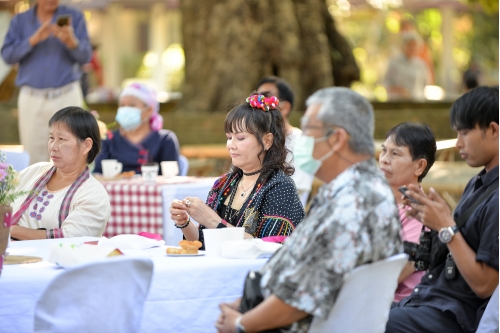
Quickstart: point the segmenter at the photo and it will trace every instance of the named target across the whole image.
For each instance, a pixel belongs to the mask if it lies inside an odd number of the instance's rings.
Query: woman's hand
[[[208,228],[214,228],[220,223],[221,219],[215,211],[204,203],[201,199],[194,197],[187,197],[181,201],[186,209],[187,213],[195,220],[199,223]]]
[[[16,225],[14,225],[10,227],[10,237],[19,240],[26,240],[47,239],[46,234],[47,236],[46,230],[38,230],[20,226]]]
[[[187,208],[182,201],[178,200],[174,200],[171,204],[169,211],[171,215],[171,219],[175,222],[176,225],[183,225],[188,221],[189,217],[189,216],[186,210]]]
[[[219,316],[215,325],[219,333],[236,333],[236,329],[235,324],[236,318],[242,314],[235,310],[233,310],[230,304],[223,303],[219,305],[221,312]]]

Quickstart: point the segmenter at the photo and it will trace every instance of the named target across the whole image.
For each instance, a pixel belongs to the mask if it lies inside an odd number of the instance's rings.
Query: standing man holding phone
[[[80,66],[90,61],[92,51],[89,40],[84,17],[80,11],[66,6],[59,5],[59,0],[36,0],[36,5],[25,12],[15,16],[12,20],[1,50],[2,58],[9,64],[19,64],[16,85],[20,87],[18,102],[20,141],[31,157],[31,163],[50,160],[46,148],[48,137],[47,123],[55,112],[67,106],[83,106],[83,98],[79,83],[81,74]]]

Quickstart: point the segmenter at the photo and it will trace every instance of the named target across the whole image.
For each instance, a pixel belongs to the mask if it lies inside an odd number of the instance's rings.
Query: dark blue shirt
[[[102,141],[102,149],[95,161],[94,173],[102,173],[101,161],[104,159],[115,159],[123,164],[123,171],[134,171],[139,175],[141,172],[141,165],[147,162],[156,162],[160,165],[162,161],[178,161],[179,157],[179,144],[175,133],[169,130],[151,131],[149,135],[144,138],[141,143],[137,144],[132,143],[121,135],[119,130],[115,130],[109,135],[107,139]],[[159,174],[161,174],[161,168],[159,168]]]
[[[487,300],[477,297],[458,270],[454,279],[450,280],[446,279],[444,272],[445,262],[428,272],[422,279],[421,283],[415,287],[412,295],[402,300],[399,306],[416,306],[425,305],[452,314],[466,333],[475,332],[479,319],[475,317],[479,309]],[[476,254],[476,262],[482,262],[498,271],[499,263],[498,253],[499,225],[499,192],[497,187],[473,213],[459,230],[467,243]],[[487,173],[483,170],[476,176],[470,180],[465,189],[462,197],[454,213],[454,219],[457,220],[459,216],[467,211],[486,190],[488,186],[498,179],[498,165]]]
[[[37,5],[29,10],[14,17],[11,22],[1,50],[2,56],[6,63],[11,64],[19,63],[19,68],[16,80],[16,85],[21,86],[25,85],[40,89],[60,87],[80,79],[80,66],[90,61],[92,51],[89,41],[84,17],[80,11],[66,6],[58,6],[52,18],[52,23],[55,24],[58,16],[63,15],[70,15],[75,36],[79,42],[78,46],[74,49],[69,49],[56,37],[52,36],[34,46],[29,45],[29,39],[39,28],[41,24],[36,15]]]

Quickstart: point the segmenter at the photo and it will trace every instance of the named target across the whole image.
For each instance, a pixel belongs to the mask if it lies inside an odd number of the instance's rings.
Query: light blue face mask
[[[132,130],[138,127],[142,123],[141,119],[141,115],[142,111],[140,108],[128,106],[123,106],[118,108],[117,114],[115,118],[116,122],[126,131]]]
[[[294,163],[296,167],[313,176],[314,176],[321,166],[322,162],[332,155],[335,152],[330,151],[318,160],[313,157],[314,146],[316,142],[321,142],[327,140],[327,136],[320,138],[315,139],[313,136],[302,135],[297,138],[293,149]]]

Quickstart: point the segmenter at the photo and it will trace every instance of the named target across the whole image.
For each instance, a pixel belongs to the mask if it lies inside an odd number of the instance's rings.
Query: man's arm
[[[44,24],[31,36],[25,39],[21,34],[22,30],[22,23],[19,17],[17,16],[12,19],[1,50],[2,57],[6,63],[13,65],[20,62],[26,55],[30,53],[34,45],[40,41],[41,41],[42,37],[48,38],[48,36],[40,36],[41,30],[45,31],[48,25]],[[31,42],[37,42],[32,45]]]
[[[243,315],[240,324],[245,327],[245,332],[247,333],[258,332],[269,329],[287,326],[308,316],[308,313],[299,310],[286,304],[277,297],[272,295],[256,307]],[[222,333],[236,332],[235,323],[237,317],[241,315],[240,313],[234,310],[227,304],[221,304],[221,315],[216,324],[218,331]]]
[[[490,296],[498,284],[498,271],[482,262],[477,262],[476,259],[477,254],[470,247],[462,236],[459,231],[447,245],[460,272],[469,286],[479,298],[486,298]],[[407,192],[408,195],[423,203],[422,205],[411,203],[412,210],[418,211],[417,216],[425,226],[437,231],[441,230],[442,228],[455,226],[456,222],[452,218],[450,210],[444,199],[431,187],[428,197],[420,193],[415,185],[409,185],[410,191]]]
[[[89,39],[84,16],[81,12],[76,11],[72,13],[71,24],[72,22],[72,27],[64,27],[67,29],[72,28],[72,40],[74,37],[74,44],[72,43],[65,44],[67,48],[67,51],[72,59],[82,65],[87,63],[91,61],[92,50]]]
[[[476,262],[476,253],[470,248],[461,234],[457,233],[447,245],[460,272],[469,286],[479,298],[487,298],[491,296],[498,284],[499,275],[498,271],[482,262]]]

